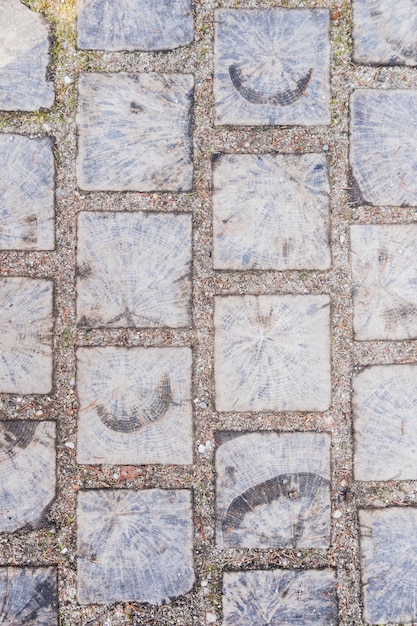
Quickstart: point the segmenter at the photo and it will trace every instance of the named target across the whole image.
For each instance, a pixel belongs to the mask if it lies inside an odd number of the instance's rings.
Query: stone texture
[[[54,171],[53,142],[51,138],[33,139],[19,135],[7,134],[0,135],[0,249],[7,250],[54,250]]]
[[[334,626],[338,625],[335,573],[329,570],[288,571],[284,570],[256,570],[241,572],[225,572],[223,576],[223,626],[256,626],[260,625],[279,626],[286,624],[297,624],[305,626]]]
[[[331,399],[330,364],[330,301],[328,295],[273,295],[251,296],[221,296],[215,299],[215,369],[216,407],[218,411],[287,411],[328,410]]]
[[[58,620],[57,573],[55,567],[0,567],[0,621],[7,626],[58,626]]]
[[[235,269],[239,270],[258,269],[329,269],[331,262],[329,243],[329,189],[325,157],[317,154],[293,155],[266,154],[262,155],[222,155],[213,164],[213,223],[214,267],[218,269]]]
[[[52,388],[52,338],[53,320],[52,315],[53,301],[53,285],[52,281],[40,279],[14,277],[12,278],[0,278],[0,393],[39,394],[49,393]]]
[[[77,461],[81,463],[140,464],[154,463],[181,464],[193,463],[193,441],[191,395],[191,350],[187,348],[164,347],[160,348],[131,348],[106,347],[102,348],[81,348],[77,350],[77,392],[79,403]]]
[[[386,205],[398,206],[409,205],[417,205],[417,154],[416,150],[417,140],[417,128],[415,122],[417,114],[417,91],[409,89],[371,90],[355,90],[351,97],[351,125],[350,158],[352,173],[351,190],[352,200],[359,204]]]
[[[390,340],[413,339],[417,337],[417,224],[390,224],[388,225],[355,225],[351,227],[352,271],[354,281],[353,296],[353,323],[356,340],[372,340],[377,339]]]
[[[221,547],[270,548],[281,547],[327,549],[330,541],[330,438],[328,434],[306,433],[281,433],[259,432],[255,433],[218,433],[216,439],[221,444],[216,453],[215,463],[216,475],[216,544]]]
[[[77,318],[80,325],[94,327],[156,327],[160,326],[179,327],[189,326],[191,322],[190,304],[191,292],[191,215],[136,212],[111,212],[88,213],[80,213],[78,220],[77,279]]]
[[[144,491],[110,490],[87,491],[78,493],[78,599],[80,603],[106,604],[111,602],[130,601],[146,602],[157,605],[164,604],[189,591],[194,583],[193,554],[193,534],[191,493],[187,490],[170,490],[149,489]]]
[[[54,99],[53,83],[47,80],[47,67],[50,61],[50,43],[49,39],[50,33],[49,27],[41,15],[30,10],[19,0],[0,0],[0,31],[2,35],[0,39],[0,110],[34,111],[42,107],[48,107],[52,106]]]
[[[115,74],[81,73],[78,84],[78,107],[77,111],[78,143],[77,178],[79,186],[84,190],[129,191],[186,191],[192,188],[191,108],[194,82],[192,75],[147,73],[143,74]]]
[[[78,47],[82,49],[94,49],[111,51],[128,50],[167,50],[191,43],[194,36],[192,5],[192,0],[125,0],[111,3],[107,0],[77,0],[78,16]]]
[[[330,88],[329,69],[330,55],[329,32],[329,12],[323,9],[218,9],[215,14],[215,70],[214,77],[215,123],[219,125],[276,125],[280,124],[315,125],[330,123]]]

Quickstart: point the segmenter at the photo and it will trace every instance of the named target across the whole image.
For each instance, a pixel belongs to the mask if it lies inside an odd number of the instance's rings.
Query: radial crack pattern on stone
[[[329,545],[330,531],[330,440],[327,434],[299,433],[282,434],[272,433],[247,433],[231,439],[220,446],[216,454],[216,544],[221,547],[267,548],[276,547],[325,548]]]
[[[351,96],[351,126],[350,159],[353,177],[352,182],[353,192],[358,202],[388,206],[417,205],[417,154],[416,150],[417,140],[417,127],[415,123],[417,115],[417,90],[356,90]]]
[[[301,624],[311,626],[334,626],[338,625],[335,573],[329,570],[291,571],[279,570],[256,570],[241,572],[225,572],[223,576],[223,626],[281,626],[285,624]]]
[[[218,9],[215,14],[215,63],[214,86],[216,124],[259,125],[293,124],[310,125],[330,123],[329,94],[329,61],[330,55],[329,32],[329,15],[327,10],[283,9],[256,10],[240,9]]]
[[[52,282],[47,280],[26,278],[2,278],[0,282],[0,393],[40,394],[49,393],[52,387]]]
[[[57,573],[55,567],[0,567],[0,623],[6,626],[58,626]]]
[[[89,491],[78,493],[78,599],[80,603],[106,604],[111,602],[130,601],[146,602],[156,605],[168,603],[178,596],[187,593],[194,584],[194,575],[192,551],[193,535],[191,493],[186,490],[174,490],[168,491],[152,489],[141,491],[114,490]]]
[[[12,532],[23,527],[34,528],[38,527],[42,524],[45,510],[55,496],[55,424],[51,422],[32,422],[20,420],[0,422],[0,532]]]
[[[129,191],[185,191],[191,189],[193,173],[190,130],[191,123],[190,116],[194,81],[190,74],[103,74],[85,73],[80,75],[78,86],[78,108],[77,112],[78,140],[77,181],[83,190]]]
[[[265,154],[261,155],[221,155],[213,164],[213,203],[214,265],[215,269],[235,269],[239,270],[256,269],[329,269],[331,261],[329,246],[329,188],[326,169],[326,158],[320,155],[310,154],[298,156]]]
[[[218,411],[239,411],[328,410],[330,403],[331,388],[330,377],[330,301],[328,295],[296,295],[272,296],[241,296],[219,297],[215,299],[215,368],[216,406]]]
[[[108,0],[78,0],[78,47],[82,49],[93,49],[113,51],[126,50],[167,50],[191,43],[194,35],[192,4],[191,0],[123,0],[116,2],[108,2]]]
[[[79,325],[94,327],[182,327],[190,325],[191,269],[191,216],[187,214],[121,213],[81,213],[78,220],[77,281],[77,316]]]

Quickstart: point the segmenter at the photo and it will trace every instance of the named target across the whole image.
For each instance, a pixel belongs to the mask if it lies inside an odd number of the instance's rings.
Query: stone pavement
[[[251,626],[291,624],[318,626],[417,623],[417,421],[417,228],[414,208],[417,204],[417,8],[414,0],[271,1],[141,0],[0,0],[0,624],[45,626],[144,624]]]

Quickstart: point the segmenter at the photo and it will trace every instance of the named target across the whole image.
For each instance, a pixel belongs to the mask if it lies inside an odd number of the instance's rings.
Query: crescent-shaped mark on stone
[[[232,82],[235,88],[240,94],[244,98],[251,103],[256,104],[267,104],[275,106],[287,106],[292,104],[299,100],[311,79],[313,68],[309,69],[306,75],[297,80],[295,89],[288,89],[278,92],[271,96],[267,96],[263,91],[252,88],[244,85],[245,81],[242,75],[242,71],[236,63],[229,67],[229,74]]]

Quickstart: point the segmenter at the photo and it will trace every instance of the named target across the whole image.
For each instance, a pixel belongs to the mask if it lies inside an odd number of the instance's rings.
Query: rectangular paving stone
[[[415,122],[417,111],[417,90],[407,89],[386,89],[382,90],[372,89],[355,90],[351,97],[350,163],[352,172],[351,191],[352,200],[359,204],[367,204],[389,206],[417,205],[417,134]]]
[[[329,11],[324,9],[218,9],[215,13],[214,81],[215,125],[277,125],[281,124],[316,125],[330,124],[330,74]]]
[[[215,298],[215,373],[216,405],[217,411],[306,411],[311,410],[324,411],[329,408],[331,399],[330,362],[330,298],[326,295],[266,295],[258,296],[246,295],[219,297]]]
[[[106,347],[102,348],[81,348],[77,350],[77,392],[79,403],[77,458],[78,463],[142,464],[152,463],[181,464],[193,463],[193,440],[191,394],[191,350],[187,348],[130,348]]]
[[[152,489],[137,491],[107,489],[86,491],[78,493],[77,521],[78,535],[78,601],[82,604],[103,604],[128,601],[147,602],[154,605],[166,604],[190,591],[195,581],[193,561],[193,533],[191,492],[187,490],[169,490]]]
[[[214,268],[243,270],[254,269],[329,269],[331,262],[329,242],[329,188],[325,157],[318,154],[294,155],[269,154],[257,155],[227,155],[218,156],[213,165],[213,250]]]
[[[110,2],[106,0],[77,0],[78,18],[78,48],[83,49],[92,49],[112,51],[129,50],[167,50],[191,43],[194,35],[192,4],[191,0],[120,0],[116,2]]]
[[[54,250],[54,171],[53,140],[48,137],[40,139],[32,139],[20,135],[10,134],[0,134],[0,249],[7,250]]]
[[[0,595],[1,617],[3,624],[13,626],[58,626],[58,605],[57,582],[57,572],[55,567],[0,567]]]
[[[139,74],[115,74],[81,73],[78,83],[78,106],[76,118],[78,129],[77,181],[82,190],[127,191],[186,191],[191,189],[193,173],[191,136],[191,110],[194,80],[192,75],[147,73]]]
[[[79,325],[93,327],[185,327],[191,324],[190,302],[191,296],[191,215],[136,212],[82,212],[78,218],[77,275],[77,318]]]
[[[281,626],[285,624],[296,624],[312,626],[336,626],[338,623],[335,572],[330,570],[287,571],[283,570],[252,570],[254,571],[227,572],[223,573],[223,590],[222,594],[223,612],[223,626],[254,626],[266,624],[270,626]]]
[[[417,224],[388,224],[386,225],[355,225],[351,227],[352,269],[354,283],[353,294],[353,323],[356,340],[393,340],[412,339],[417,337]]]
[[[277,433],[273,432],[237,433],[217,433],[217,441],[221,444],[217,450],[215,459],[216,481],[216,544],[222,548],[264,548],[287,547],[328,549],[330,538],[330,436],[323,433]]]
[[[53,365],[52,348],[53,314],[53,282],[48,280],[18,277],[0,278],[0,393],[37,394],[45,394],[50,392],[52,388],[52,369]]]

